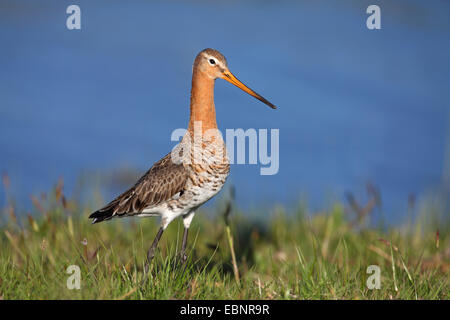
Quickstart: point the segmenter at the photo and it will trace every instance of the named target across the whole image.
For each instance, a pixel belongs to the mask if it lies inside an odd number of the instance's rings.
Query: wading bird
[[[190,118],[188,129],[179,144],[168,154],[152,166],[138,181],[134,186],[116,198],[103,208],[91,214],[89,218],[93,219],[92,223],[97,223],[117,217],[134,216],[161,216],[161,224],[158,232],[147,253],[147,261],[145,267],[145,274],[147,274],[149,266],[154,256],[157,245],[164,231],[172,220],[179,216],[183,218],[184,230],[180,255],[183,264],[187,258],[185,253],[189,228],[196,209],[217,194],[222,188],[229,173],[229,163],[226,154],[225,144],[220,134],[216,134],[217,128],[214,100],[214,91],[215,79],[220,78],[226,80],[274,109],[274,105],[245,85],[240,81],[229,71],[226,58],[219,52],[213,49],[205,49],[198,54],[194,61],[190,102]]]

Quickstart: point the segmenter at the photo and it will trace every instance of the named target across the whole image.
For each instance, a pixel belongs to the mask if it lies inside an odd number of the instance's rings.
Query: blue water
[[[273,176],[261,176],[257,165],[233,165],[229,181],[237,187],[239,205],[252,208],[269,204],[295,204],[301,196],[306,197],[310,206],[316,209],[326,208],[333,200],[344,200],[345,191],[352,191],[364,202],[366,181],[371,180],[381,189],[384,209],[393,220],[404,214],[409,193],[423,195],[442,186],[447,128],[450,124],[450,3],[446,1],[377,1],[382,11],[382,30],[369,31],[365,26],[366,10],[371,1],[160,1],[41,1],[3,0],[0,5],[0,168],[10,175],[14,195],[28,203],[30,194],[49,190],[61,175],[65,180],[65,191],[70,195],[79,176],[84,172],[106,172],[125,167],[134,167],[142,172],[171,149],[170,135],[173,129],[187,126],[192,61],[202,48],[213,47],[226,55],[231,72],[281,108],[274,111],[222,80],[216,83],[216,108],[220,128],[278,128],[280,132],[280,172]],[[66,27],[66,7],[78,3],[82,12],[82,31],[69,31]],[[0,205],[4,205],[5,198],[0,187]]]

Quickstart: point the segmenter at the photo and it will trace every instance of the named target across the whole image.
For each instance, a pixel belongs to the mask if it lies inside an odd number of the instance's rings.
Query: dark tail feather
[[[93,219],[92,224],[98,223],[103,221],[111,219],[113,216],[113,209],[108,209],[103,211],[102,209],[92,213],[89,217],[89,219]]]

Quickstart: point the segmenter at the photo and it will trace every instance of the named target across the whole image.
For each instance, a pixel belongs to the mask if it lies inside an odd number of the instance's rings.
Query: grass
[[[50,195],[32,200],[36,211],[31,215],[17,214],[11,203],[1,211],[0,238],[0,298],[5,299],[449,299],[448,271],[450,267],[449,219],[432,219],[427,212],[414,223],[384,231],[366,227],[361,223],[350,222],[342,204],[336,204],[327,212],[310,215],[303,209],[288,213],[276,208],[265,221],[250,218],[246,214],[233,212],[225,221],[220,205],[215,214],[198,213],[191,227],[189,242],[189,258],[185,268],[177,264],[176,253],[181,244],[182,221],[174,221],[164,234],[150,270],[148,282],[141,286],[146,251],[157,231],[158,219],[148,218],[144,219],[136,218],[118,219],[92,226],[86,218],[93,208],[81,207],[73,201],[67,201],[62,194],[62,189],[59,185]],[[79,266],[81,273],[81,289],[67,289],[67,268],[71,265]],[[369,276],[366,269],[372,264],[380,267],[381,289],[368,289],[366,282]],[[234,271],[230,247],[234,249],[238,270]]]

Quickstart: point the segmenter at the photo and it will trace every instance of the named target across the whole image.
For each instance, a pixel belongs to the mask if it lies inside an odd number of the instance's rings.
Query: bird
[[[119,217],[137,216],[141,217],[152,216],[159,216],[161,220],[159,229],[148,251],[145,266],[146,275],[164,230],[175,218],[181,217],[184,225],[183,238],[179,255],[183,264],[187,261],[186,249],[188,238],[188,231],[196,211],[199,207],[213,197],[222,189],[229,174],[230,166],[224,141],[217,126],[214,98],[215,79],[224,79],[273,109],[278,108],[260,95],[245,85],[229,71],[227,60],[224,55],[215,49],[208,48],[201,51],[195,58],[192,70],[192,80],[190,100],[190,117],[187,130],[178,145],[173,148],[171,152],[158,161],[129,189],[121,194],[105,206],[89,215],[93,224]]]

